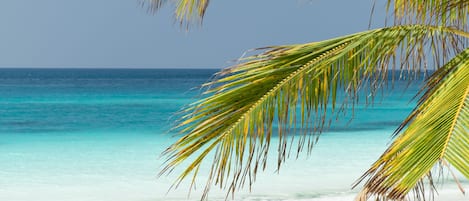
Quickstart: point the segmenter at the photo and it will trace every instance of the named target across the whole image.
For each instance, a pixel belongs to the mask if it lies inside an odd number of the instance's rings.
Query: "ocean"
[[[175,190],[167,191],[177,175],[177,171],[168,176],[156,177],[164,161],[159,154],[176,139],[169,130],[175,119],[174,114],[183,106],[196,100],[200,91],[196,88],[208,80],[218,70],[200,69],[10,69],[0,69],[0,200],[12,201],[142,201],[185,200],[198,200],[203,186],[199,186],[189,197],[189,185],[182,185]],[[372,105],[366,104],[364,100],[356,106],[353,120],[333,121],[330,129],[322,135],[310,156],[300,155],[298,159],[291,157],[278,173],[274,170],[276,160],[271,161],[271,167],[259,175],[250,192],[248,188],[241,190],[233,200],[352,200],[358,189],[351,189],[351,185],[378,157],[390,142],[392,133],[415,105],[415,101],[411,101],[422,83],[416,82],[410,85],[405,81],[397,81],[394,85],[383,90]],[[452,183],[446,183],[441,200],[465,199]],[[225,192],[214,188],[209,200],[225,200]],[[208,173],[208,165],[200,170],[200,180],[202,184]],[[447,193],[451,199],[444,197]]]

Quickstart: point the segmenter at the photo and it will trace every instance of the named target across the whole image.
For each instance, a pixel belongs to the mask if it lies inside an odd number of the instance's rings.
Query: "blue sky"
[[[360,31],[367,30],[370,11],[373,0],[297,0],[293,1],[283,0],[212,0],[202,27],[194,27],[189,31],[180,28],[173,18],[171,6],[167,6],[155,15],[148,14],[145,9],[140,7],[137,0],[82,0],[78,1],[66,0],[0,0],[0,67],[47,67],[128,68],[220,68],[229,66],[231,61],[240,57],[246,50],[263,46],[310,42],[329,38]],[[374,18],[378,26],[384,22],[384,5],[378,5]]]

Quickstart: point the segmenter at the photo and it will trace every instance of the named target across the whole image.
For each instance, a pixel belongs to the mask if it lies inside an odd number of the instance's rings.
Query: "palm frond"
[[[182,24],[189,25],[189,22],[193,20],[202,22],[201,21],[205,15],[207,8],[209,4],[209,0],[139,0],[142,5],[148,7],[150,12],[157,12],[161,7],[170,2],[175,5],[175,11],[174,11],[176,19]]]
[[[392,12],[396,24],[430,24],[437,25],[455,26],[462,29],[467,27],[467,20],[469,12],[469,0],[429,0],[425,1],[417,0],[388,0],[387,5],[387,10]]]
[[[395,134],[400,134],[380,158],[372,166],[359,181],[362,181],[367,178],[360,200],[364,200],[373,197],[383,200],[401,200],[413,190],[414,196],[422,200],[426,199],[424,179],[428,178],[429,189],[433,189],[431,171],[436,166],[448,163],[461,172],[465,177],[469,178],[469,69],[469,48],[458,55],[435,73],[427,83],[425,93],[420,100],[418,106],[399,128]]]
[[[264,53],[245,58],[243,63],[224,70],[219,73],[220,78],[206,84],[209,88],[204,98],[184,108],[184,115],[176,128],[184,135],[165,151],[168,160],[162,174],[171,171],[186,160],[190,163],[180,175],[176,183],[177,184],[193,173],[194,180],[202,163],[209,154],[214,156],[203,198],[205,200],[210,187],[214,184],[233,193],[246,182],[250,185],[254,182],[257,172],[265,169],[272,138],[278,136],[278,148],[277,169],[284,162],[289,152],[288,140],[297,135],[298,146],[296,151],[311,150],[330,115],[339,113],[338,108],[352,107],[358,100],[358,91],[366,85],[371,95],[387,80],[388,73],[393,69],[402,69],[411,73],[420,72],[421,61],[425,59],[426,49],[434,50],[433,44],[451,43],[453,35],[465,33],[449,28],[418,25],[410,25],[377,29],[319,42],[304,44],[269,47]],[[345,96],[343,103],[336,103],[339,92]],[[279,128],[274,131],[274,124]],[[327,108],[332,108],[332,113]]]

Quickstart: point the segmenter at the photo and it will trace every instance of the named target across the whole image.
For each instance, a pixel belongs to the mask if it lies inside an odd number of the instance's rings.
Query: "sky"
[[[140,7],[139,0],[0,0],[0,67],[45,68],[221,68],[230,66],[233,60],[237,59],[250,49],[267,46],[311,42],[367,30],[373,0],[212,0],[202,26],[193,26],[188,31],[175,22],[172,7],[168,5],[158,13],[151,15],[146,8]],[[384,21],[384,5],[377,5],[373,18],[375,27],[382,26]]]

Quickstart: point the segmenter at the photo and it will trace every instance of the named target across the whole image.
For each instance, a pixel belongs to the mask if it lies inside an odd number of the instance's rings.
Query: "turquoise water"
[[[80,201],[91,200],[102,201],[197,200],[201,191],[195,191],[189,199],[187,195],[188,188],[184,186],[166,193],[175,175],[156,178],[163,160],[158,156],[174,139],[167,132],[173,120],[172,116],[182,105],[192,102],[199,91],[191,89],[208,80],[216,70],[185,70],[69,69],[0,69],[0,188],[0,200],[37,200],[52,201],[75,200]],[[310,158],[301,155],[299,160],[289,159],[278,175],[272,168],[260,175],[250,194],[247,189],[241,190],[235,200],[350,200],[355,190],[350,190],[351,185],[381,153],[385,148],[393,131],[411,110],[415,103],[409,102],[418,88],[418,84],[411,85],[406,91],[406,82],[397,82],[393,91],[386,90],[382,101],[378,100],[373,106],[367,106],[363,103],[357,106],[354,121],[335,122],[329,132],[324,133]],[[224,192],[214,190],[211,199],[224,200]],[[203,167],[200,178],[204,181],[207,167]]]

